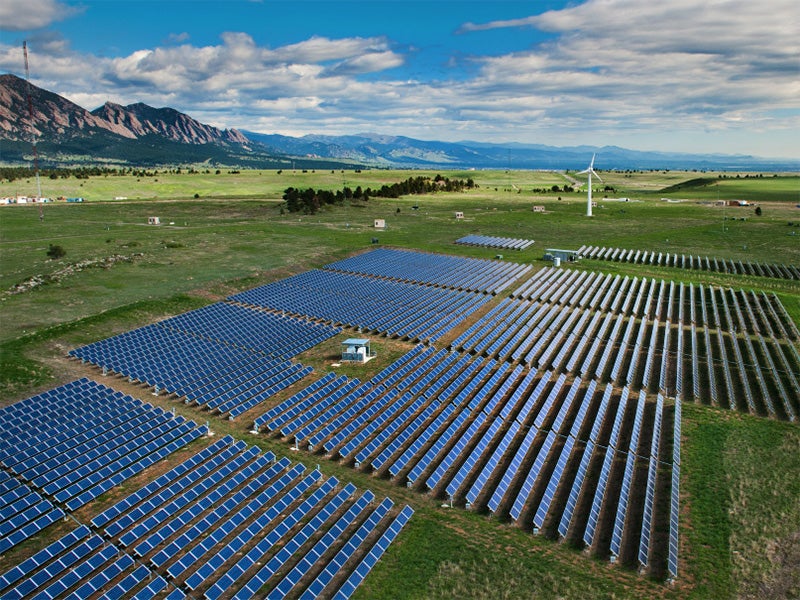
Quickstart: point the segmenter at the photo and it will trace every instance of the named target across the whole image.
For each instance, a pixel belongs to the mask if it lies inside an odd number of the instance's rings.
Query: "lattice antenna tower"
[[[35,175],[37,187],[37,195],[36,200],[39,207],[40,219],[43,218],[41,198],[42,198],[39,171],[37,146],[36,145],[36,131],[34,125],[34,115],[29,70],[29,64],[27,46],[27,42],[23,41],[23,46],[24,63],[26,82],[27,99],[29,116],[29,127],[31,139]]]

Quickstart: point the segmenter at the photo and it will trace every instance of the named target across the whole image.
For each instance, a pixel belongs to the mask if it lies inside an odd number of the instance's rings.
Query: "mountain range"
[[[604,169],[798,170],[797,161],[738,155],[694,154],[639,151],[612,146],[597,147],[591,146],[559,147],[538,144],[422,141],[406,137],[370,134],[339,136],[311,135],[296,137],[219,128],[205,124],[172,108],[155,108],[139,102],[125,106],[109,102],[91,112],[57,94],[35,86],[11,74],[0,75],[0,162],[7,164],[25,164],[31,160],[31,107],[33,114],[32,125],[41,164],[45,166],[97,163],[144,166],[206,163],[210,165],[261,168],[351,168],[355,167],[453,169],[583,169],[593,154],[598,154],[597,165]]]

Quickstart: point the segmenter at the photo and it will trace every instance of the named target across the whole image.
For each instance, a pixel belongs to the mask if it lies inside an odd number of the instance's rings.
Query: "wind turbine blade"
[[[593,166],[595,159],[596,154],[594,152],[589,166],[589,169],[593,169]]]
[[[602,182],[603,181],[602,179],[596,171],[593,170],[595,169],[591,169],[591,173],[596,177]]]

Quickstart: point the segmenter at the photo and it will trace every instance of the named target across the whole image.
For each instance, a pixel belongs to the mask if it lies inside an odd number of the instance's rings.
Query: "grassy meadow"
[[[542,267],[544,249],[597,245],[744,260],[800,264],[800,176],[795,174],[772,176],[676,172],[600,172],[609,192],[595,191],[595,218],[585,218],[585,192],[533,192],[569,183],[575,175],[552,172],[500,171],[441,172],[449,178],[473,178],[479,187],[468,192],[383,199],[326,207],[313,216],[285,212],[281,198],[285,187],[325,189],[377,187],[437,171],[244,171],[237,173],[158,173],[149,177],[119,176],[42,180],[43,196],[84,196],[84,204],[45,204],[41,221],[38,206],[0,206],[0,406],[93,372],[63,357],[69,349],[225,298],[229,294],[323,265],[378,244],[482,258],[504,254],[504,259]],[[440,506],[442,502],[325,460],[319,467],[326,473],[413,506],[416,513],[410,524],[359,589],[356,598],[788,598],[800,596],[800,429],[796,423],[780,423],[684,402],[680,577],[671,585],[592,558],[567,544],[552,542],[487,516]],[[776,292],[796,322],[800,325],[800,282],[585,260],[577,268]],[[212,420],[212,428],[285,455],[287,447],[275,440],[248,434],[249,422],[214,419],[208,413],[165,398],[151,399],[198,421]],[[453,245],[454,240],[471,233],[533,239],[536,245],[521,252]],[[402,343],[379,339],[375,347],[384,355],[369,365],[375,372],[405,350]],[[35,181],[0,181],[0,196],[35,193]],[[324,369],[336,343],[302,358],[302,362]],[[713,206],[717,199],[744,199],[761,205],[761,217],[751,208]],[[67,255],[54,261],[46,256],[49,245],[61,245]],[[20,544],[19,557],[45,543],[42,539]],[[291,457],[315,464],[318,458],[297,453]],[[14,563],[10,552],[0,565],[0,573]],[[372,227],[375,218],[386,219],[385,231]],[[159,216],[161,226],[147,226],[148,216]],[[545,214],[532,213],[532,205],[545,205]]]

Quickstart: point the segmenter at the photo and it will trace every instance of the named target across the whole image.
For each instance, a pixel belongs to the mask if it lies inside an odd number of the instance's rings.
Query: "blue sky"
[[[108,101],[170,106],[216,126],[290,135],[377,133],[432,140],[537,143],[553,145],[614,145],[647,150],[729,153],[800,159],[800,12],[794,0],[768,0],[763,3],[739,0],[665,0],[655,3],[627,0],[548,1],[544,2],[493,0],[360,1],[334,0],[250,1],[4,0],[0,5],[0,71],[23,75],[21,42],[28,40],[32,82],[63,95],[90,110]]]

